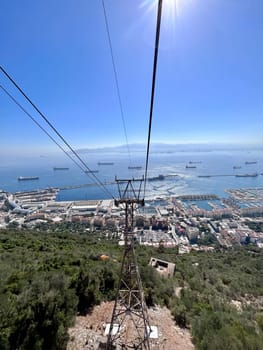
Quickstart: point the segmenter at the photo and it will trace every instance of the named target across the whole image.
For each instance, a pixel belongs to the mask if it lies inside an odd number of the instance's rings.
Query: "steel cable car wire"
[[[111,192],[109,191],[101,181],[91,170],[83,160],[66,140],[51,123],[47,118],[18,85],[4,69],[1,65],[0,69],[8,79],[19,91],[49,126],[63,142],[75,156],[84,167],[84,168],[79,164],[68,154],[62,146],[58,144],[55,140],[14,98],[6,89],[0,86],[3,91],[7,94],[12,101],[20,107],[48,136],[78,167],[88,175],[84,169],[88,170],[95,180],[112,199],[115,199]],[[150,110],[148,132],[147,146],[145,166],[144,185],[143,198],[145,198],[146,187],[148,175],[149,154],[150,150],[151,135],[152,119],[154,102],[155,88],[156,75],[158,58],[160,30],[162,9],[162,0],[159,0],[158,4],[157,19],[155,43],[154,56],[152,80],[151,95]],[[129,157],[130,157],[130,152],[127,135],[122,104],[119,87],[117,73],[111,41],[104,0],[102,0],[105,21],[109,43],[113,67],[116,86],[125,135]]]
[[[155,85],[157,68],[159,47],[160,30],[161,26],[162,6],[162,0],[158,0],[157,20],[156,31],[155,44],[154,55],[153,70],[152,79],[151,96],[150,109],[149,122],[148,133],[147,146],[145,167],[144,182],[143,198],[145,198],[147,180],[148,176],[148,169],[150,148],[151,136],[151,132],[153,111],[155,91]],[[109,27],[104,0],[102,0],[103,12],[104,10],[104,16],[107,32],[109,44],[111,56],[114,73],[115,80],[118,97],[120,108],[126,140],[129,157],[131,160],[130,152],[127,135],[123,110],[120,92],[118,81],[117,71],[113,53],[112,44]]]
[[[55,144],[74,162],[84,173],[85,171],[85,169],[81,167],[81,165],[77,163],[75,159],[72,157],[71,156],[52,136],[49,132],[45,130],[45,129],[20,103],[7,91],[8,90],[1,85],[0,84],[0,88],[18,107],[37,125]]]
[[[1,65],[0,69],[8,79],[19,91],[26,99],[30,104],[38,113],[42,118],[63,142],[75,156],[84,167],[87,171],[89,171],[91,176],[93,176],[93,177],[99,186],[104,189],[105,192],[113,199],[115,199],[111,192],[107,189],[103,183],[91,170],[83,160],[78,154],[66,140],[58,131],[47,118],[40,110],[31,100],[25,93],[11,77],[4,69]],[[88,175],[85,171],[84,169],[85,174]],[[66,154],[68,155],[67,151]]]
[[[162,0],[159,0],[158,5],[157,17],[156,34],[155,40],[154,59],[153,66],[152,83],[151,92],[150,113],[149,118],[148,139],[147,144],[146,161],[145,166],[144,187],[144,192],[143,196],[145,199],[146,186],[148,174],[149,152],[150,149],[151,135],[152,119],[154,102],[155,88],[156,75],[158,58],[159,46],[160,29],[161,25],[162,7]]]
[[[123,126],[126,142],[127,149],[130,163],[131,161],[131,156],[127,133],[126,125],[124,115],[123,106],[120,91],[116,66],[113,51],[112,43],[109,26],[104,0],[102,0],[102,4],[104,16],[104,18],[107,34],[109,45],[111,58],[114,74],[115,83],[117,92],[118,99],[120,110]]]

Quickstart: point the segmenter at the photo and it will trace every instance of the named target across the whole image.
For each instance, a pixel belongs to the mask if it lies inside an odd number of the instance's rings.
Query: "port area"
[[[238,189],[226,189],[225,191],[230,196],[225,198],[220,198],[213,194],[183,195],[177,197],[185,208],[194,212],[197,212],[201,210],[208,211],[223,211],[227,212],[229,208],[236,209],[250,209],[251,211],[256,210],[263,207],[263,188],[242,188]]]
[[[225,192],[230,196],[227,198],[220,198],[214,194],[189,194],[176,196],[158,197],[151,199],[145,201],[145,206],[138,209],[139,214],[154,215],[158,212],[156,208],[165,208],[171,206],[171,199],[174,198],[182,203],[183,206],[187,209],[202,209],[207,211],[228,208],[234,205],[239,208],[248,207],[252,208],[254,207],[263,206],[263,188],[239,188],[237,189],[226,189]],[[55,201],[60,190],[90,186],[95,186],[92,184],[86,184],[84,185],[71,186],[60,188],[48,188],[39,190],[23,191],[19,191],[12,194],[0,190],[0,196],[7,199],[13,205],[17,208],[20,207],[23,209],[36,210],[52,204],[57,206],[64,203],[77,203],[74,201],[65,202]],[[97,203],[99,200],[89,200],[87,201],[76,201],[79,203]],[[108,200],[104,200],[104,205]],[[112,184],[115,182],[109,182]]]
[[[56,188],[48,188],[46,189],[38,190],[26,191],[22,191],[16,192],[15,191],[14,196],[18,202],[21,202],[21,204],[30,203],[45,202],[54,201],[60,189]]]
[[[227,207],[226,206],[220,198],[214,194],[193,194],[191,195],[182,195],[177,197],[181,202],[183,206],[187,209],[190,209],[194,211],[203,210],[207,211],[223,209]]]
[[[159,197],[145,201],[145,206],[136,209],[134,217],[135,223],[135,237],[139,244],[144,245],[171,247],[178,247],[179,254],[188,252],[192,250],[215,249],[213,244],[217,243],[228,248],[235,244],[245,244],[249,242],[263,247],[263,232],[254,231],[249,225],[250,220],[263,222],[263,188],[240,188],[226,190],[228,196],[220,198],[214,194],[190,194],[177,196],[173,195]],[[125,220],[125,209],[120,206],[116,207],[113,199],[105,199],[78,201],[56,201],[59,188],[48,188],[41,190],[11,193],[0,190],[0,228],[13,227],[22,228],[47,227],[44,225],[56,225],[60,223],[72,223],[81,224],[85,232],[104,232],[107,238],[118,239],[120,245],[124,244],[123,227]],[[201,245],[197,242],[212,242],[212,245],[202,243]]]

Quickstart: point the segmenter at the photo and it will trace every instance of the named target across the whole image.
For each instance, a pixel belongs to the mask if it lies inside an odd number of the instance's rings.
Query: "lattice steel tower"
[[[150,327],[146,305],[136,257],[134,245],[135,241],[134,234],[134,211],[140,205],[144,206],[144,200],[139,198],[142,184],[145,178],[140,179],[124,180],[116,179],[118,187],[120,200],[115,200],[115,205],[124,207],[125,211],[125,222],[124,239],[125,243],[118,288],[116,295],[107,342],[107,350],[116,349],[141,349],[150,350],[150,343],[149,341],[151,328]],[[136,190],[134,186],[135,182],[139,185]]]

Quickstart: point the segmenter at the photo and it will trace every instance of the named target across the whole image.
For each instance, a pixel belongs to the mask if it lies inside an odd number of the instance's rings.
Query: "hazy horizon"
[[[191,143],[185,144],[173,143],[152,143],[150,147],[150,154],[157,153],[163,153],[200,152],[223,151],[252,151],[263,150],[263,143],[259,144],[221,143]],[[34,149],[19,149],[21,150],[13,149],[0,149],[0,160],[19,157],[24,158],[37,157],[41,158],[52,157],[64,157],[70,161],[64,153],[58,147],[54,146],[52,148]],[[127,144],[123,144],[114,146],[113,145],[97,147],[92,147],[74,148],[76,152],[80,155],[88,153],[94,154],[99,153],[119,153],[126,154],[127,156],[145,152],[146,155],[146,143],[135,143],[133,144],[129,144],[127,149]],[[68,151],[69,155],[72,152]]]

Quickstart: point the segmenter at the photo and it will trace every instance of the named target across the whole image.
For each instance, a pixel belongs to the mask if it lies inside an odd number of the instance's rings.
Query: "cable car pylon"
[[[107,350],[118,349],[127,349],[150,350],[150,341],[149,341],[151,330],[140,276],[135,251],[134,222],[134,213],[138,206],[144,206],[144,199],[140,199],[140,195],[142,184],[145,178],[122,180],[116,178],[119,192],[119,199],[114,201],[116,206],[121,206],[125,209],[124,250],[118,287],[116,295],[110,324],[108,327]],[[137,188],[134,187],[137,183]]]
[[[116,178],[119,192],[119,199],[114,201],[116,206],[121,206],[125,209],[124,249],[119,282],[112,314],[110,326],[106,330],[108,334],[106,350],[110,350],[129,349],[150,350],[150,341],[151,333],[154,328],[150,326],[145,300],[135,252],[134,221],[134,214],[135,210],[139,205],[144,206],[144,199],[140,199],[141,186],[144,182],[143,198],[145,197],[149,155],[154,98],[156,74],[158,57],[160,29],[161,25],[162,7],[162,0],[158,0],[157,20],[155,44],[153,70],[151,100],[146,158],[145,175],[142,179],[125,179],[121,180]],[[136,182],[138,189],[135,189]]]

